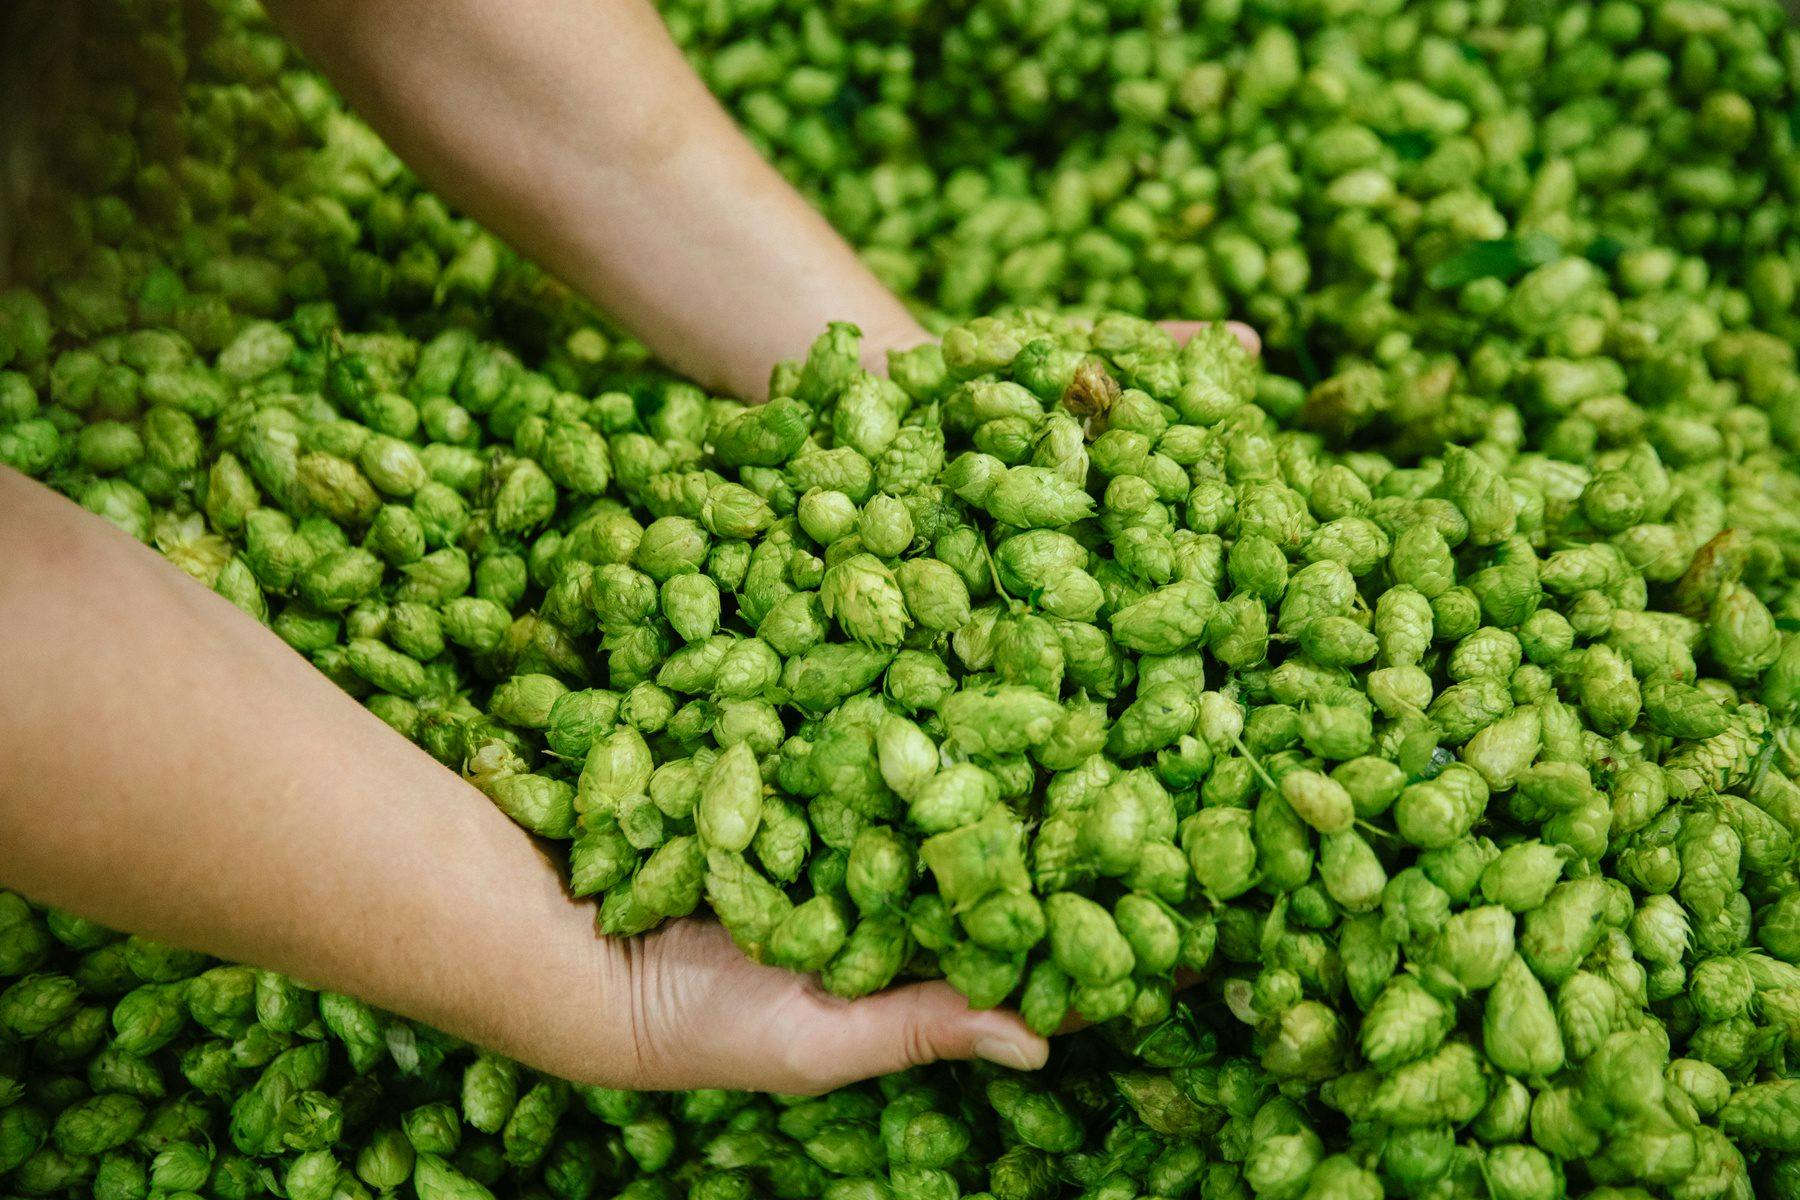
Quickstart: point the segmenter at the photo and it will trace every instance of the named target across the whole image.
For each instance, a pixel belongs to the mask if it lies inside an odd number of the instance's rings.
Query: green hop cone
[[[1047,898],[1045,908],[1052,955],[1058,966],[1078,984],[1093,987],[1102,987],[1119,982],[1129,975],[1135,963],[1131,945],[1120,932],[1111,914],[1093,901],[1073,893],[1061,892]]]
[[[755,756],[747,744],[739,743],[720,756],[707,776],[695,814],[696,829],[706,846],[733,853],[741,852],[749,847],[756,833],[762,810],[762,778]]]

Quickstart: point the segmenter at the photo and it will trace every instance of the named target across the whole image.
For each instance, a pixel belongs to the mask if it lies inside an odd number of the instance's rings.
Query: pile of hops
[[[1623,253],[1652,246],[1699,258],[1744,295],[1745,319],[1793,340],[1795,131],[1785,118],[1799,56],[1781,4],[1606,1],[1557,12],[1502,0],[1061,0],[819,5],[763,0],[666,0],[669,23],[704,76],[786,173],[819,204],[891,284],[956,317],[1011,303],[1077,305],[1159,317],[1247,319],[1305,375],[1348,353],[1396,370],[1443,353],[1465,359],[1492,322],[1495,288],[1556,254],[1582,255],[1613,271]],[[1663,287],[1668,267],[1623,273],[1624,293]]]
[[[235,603],[538,836],[567,844],[572,885],[617,937],[710,912],[748,953],[850,996],[940,975],[980,1006],[1016,1006],[1042,1032],[1083,1020],[1040,1077],[941,1065],[812,1099],[703,1092],[661,1098],[567,1086],[345,997],[115,933],[0,893],[0,1191],[25,1195],[363,1197],[410,1186],[424,1200],[516,1195],[877,1200],[1486,1196],[1496,1199],[1800,1196],[1800,1092],[1786,1050],[1800,1030],[1800,760],[1791,725],[1800,702],[1800,420],[1790,104],[1800,52],[1773,5],[1602,2],[1552,16],[1451,0],[1369,15],[1327,4],[669,4],[670,27],[768,152],[931,319],[940,339],[864,372],[855,329],[834,325],[754,409],[680,381],[425,191],[244,3],[86,0],[80,96],[63,117],[61,177],[37,199],[0,307],[0,461],[64,491]],[[1220,327],[1179,346],[1144,316],[1256,319],[1272,347],[1267,372]]]

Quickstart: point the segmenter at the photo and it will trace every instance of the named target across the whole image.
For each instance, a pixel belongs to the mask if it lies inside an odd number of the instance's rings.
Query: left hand
[[[609,1064],[611,1080],[627,1075],[624,1086],[647,1090],[718,1087],[813,1095],[868,1078],[943,1059],[981,1058],[1013,1069],[1035,1070],[1045,1063],[1049,1045],[1010,1010],[972,1010],[962,995],[942,980],[905,984],[856,1000],[842,1000],[823,991],[814,978],[749,961],[715,921],[691,917],[637,938],[609,941],[602,955],[596,1019],[617,1020],[628,1013],[632,1040],[630,1059]]]

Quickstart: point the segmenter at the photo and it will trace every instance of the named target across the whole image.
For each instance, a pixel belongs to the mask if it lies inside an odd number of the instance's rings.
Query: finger
[[[972,1010],[963,996],[946,983],[935,981],[902,986],[847,1003],[813,992],[818,1011],[811,1018],[810,1031],[799,1051],[807,1060],[794,1064],[822,1090],[940,1060],[981,1058],[1012,1069],[1035,1070],[1045,1065],[1049,1045],[1010,1010]]]
[[[1212,323],[1201,321],[1159,321],[1160,327],[1174,338],[1178,344],[1184,344]],[[1254,329],[1240,322],[1231,321],[1225,323],[1246,351],[1254,356],[1260,354],[1261,346],[1260,337]]]
[[[815,1093],[938,1059],[984,1058],[1017,1069],[1035,1069],[1044,1063],[1049,1048],[1011,1012],[970,1010],[966,999],[945,983],[911,984],[853,1001],[831,996],[811,979],[746,959],[716,922],[684,919],[637,942],[647,952],[638,966],[634,1012],[641,1027],[635,1086],[658,1088],[728,1087],[791,1093]]]

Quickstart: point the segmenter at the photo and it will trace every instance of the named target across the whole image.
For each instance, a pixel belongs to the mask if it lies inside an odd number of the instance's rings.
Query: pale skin
[[[559,863],[472,787],[365,711],[260,625],[111,527],[22,477],[0,469],[0,886],[105,923],[347,992],[575,1081],[647,1090],[710,1087],[813,1093],[927,1061],[979,1057],[1024,1070],[1043,1065],[1049,1046],[1010,1011],[974,1011],[944,982],[914,983],[850,1003],[826,995],[809,979],[747,961],[715,924],[693,918],[632,941],[598,937],[592,905],[566,896]],[[760,159],[693,75],[644,0],[539,0],[520,6],[470,0],[269,0],[268,9],[429,184],[594,300],[672,365],[720,391],[760,398],[773,362],[799,354],[831,319],[862,327],[870,366],[927,335],[805,201]]]

